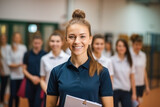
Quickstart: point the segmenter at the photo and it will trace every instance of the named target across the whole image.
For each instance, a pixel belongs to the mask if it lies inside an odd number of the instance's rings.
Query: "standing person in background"
[[[47,107],[56,107],[58,96],[60,96],[60,100],[59,107],[64,107],[64,104],[67,93],[68,94],[72,96],[99,103],[102,103],[103,107],[113,107],[113,99],[112,95],[113,95],[112,87],[109,73],[107,69],[100,64],[93,58],[91,50],[89,45],[91,45],[92,40],[91,31],[91,27],[88,21],[85,20],[85,14],[82,10],[76,9],[72,15],[72,18],[69,22],[66,28],[66,40],[68,44],[71,51],[71,56],[68,60],[68,61],[54,68],[51,72],[48,85],[47,92]]]
[[[130,107],[132,106],[131,99],[134,101],[136,100],[136,90],[135,85],[134,72],[134,67],[133,65],[131,56],[129,51],[127,42],[123,39],[118,39],[116,43],[116,48],[117,54],[116,54],[111,58],[113,66],[114,72],[113,82],[114,96],[114,106],[117,107],[118,107],[118,103],[121,102],[122,106],[123,107]],[[132,88],[132,97],[130,92],[131,91]]]
[[[132,57],[135,67],[135,79],[136,89],[137,97],[139,104],[142,102],[142,98],[144,90],[145,88],[146,90],[146,94],[148,94],[150,90],[147,76],[146,68],[146,64],[147,62],[145,53],[141,51],[143,43],[142,41],[142,37],[137,34],[133,34],[130,39],[131,39],[132,43],[132,48],[130,50]]]
[[[3,68],[0,73],[1,82],[0,97],[0,105],[2,105],[3,106],[5,102],[4,103],[4,98],[7,85],[9,79],[10,71],[10,70],[7,63],[8,57],[7,59],[10,49],[11,51],[11,47],[8,43],[7,45],[7,36],[5,35],[1,35],[0,38],[0,48],[1,54],[0,52],[1,56],[1,65]]]
[[[46,93],[48,82],[51,70],[56,66],[61,64],[67,61],[69,57],[69,55],[65,53],[62,49],[63,42],[63,38],[62,34],[59,33],[59,32],[55,32],[49,37],[48,44],[48,51],[50,51],[50,52],[42,57],[41,62],[40,70],[41,80],[41,87],[44,91]]]
[[[91,44],[93,56],[95,59],[96,60],[105,67],[108,68],[110,75],[112,81],[113,73],[114,75],[113,71],[113,68],[111,60],[103,55],[102,53],[104,49],[105,41],[104,36],[101,35],[101,34],[97,34],[93,36],[92,45]]]
[[[11,72],[10,79],[10,92],[9,107],[10,107],[14,106],[12,105],[15,104],[15,107],[18,107],[19,105],[19,97],[17,95],[18,90],[20,86],[21,82],[24,77],[22,70],[23,60],[23,58],[24,54],[27,50],[26,46],[22,44],[22,39],[21,34],[16,32],[16,33],[13,34],[12,39],[12,45],[8,58],[9,56],[8,64],[10,68]],[[15,103],[12,102],[15,101]]]
[[[32,50],[31,50],[26,53],[25,53],[23,61],[24,65],[25,65],[23,71],[27,79],[26,86],[26,96],[28,99],[29,103],[29,107],[41,107],[41,103],[42,99],[40,97],[41,90],[40,83],[40,61],[42,56],[46,54],[47,53],[43,50],[42,49],[42,45],[43,43],[42,38],[39,32],[37,32],[33,35],[32,42],[32,48],[33,46]]]
[[[114,52],[112,48],[112,44],[111,41],[107,41],[106,39],[105,43],[105,47],[102,54],[106,57],[110,58],[110,57],[114,55]]]

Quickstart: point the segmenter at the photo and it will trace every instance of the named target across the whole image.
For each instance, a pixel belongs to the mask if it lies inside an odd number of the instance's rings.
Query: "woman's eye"
[[[85,36],[81,36],[81,38],[85,38]]]
[[[71,39],[75,38],[75,36],[69,36],[70,40]]]

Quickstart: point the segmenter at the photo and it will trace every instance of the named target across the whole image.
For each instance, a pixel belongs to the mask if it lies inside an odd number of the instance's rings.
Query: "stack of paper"
[[[83,99],[68,95],[66,95],[66,97],[64,107],[102,107],[102,105],[94,102]]]

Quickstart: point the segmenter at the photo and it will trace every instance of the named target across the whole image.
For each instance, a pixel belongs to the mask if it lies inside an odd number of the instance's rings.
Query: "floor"
[[[160,88],[154,88],[156,89],[152,89],[149,94],[150,95],[145,95],[144,93],[143,100],[143,101],[141,105],[139,106],[142,107],[160,107]],[[27,99],[23,98],[21,98],[20,101],[20,107],[28,107],[28,104]],[[8,94],[6,97],[6,101],[8,98]],[[9,107],[7,105],[4,107]]]

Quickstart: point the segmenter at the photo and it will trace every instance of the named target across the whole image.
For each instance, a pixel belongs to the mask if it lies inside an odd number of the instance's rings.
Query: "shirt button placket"
[[[77,80],[80,80],[80,71],[81,70],[77,69]]]

